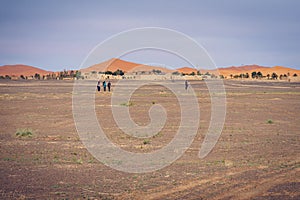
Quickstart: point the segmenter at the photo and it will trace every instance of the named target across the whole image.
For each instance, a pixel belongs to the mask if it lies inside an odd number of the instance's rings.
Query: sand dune
[[[197,69],[189,67],[183,67],[181,68],[176,69],[176,71],[180,72],[178,73],[191,74],[193,71],[196,75],[197,73]]]
[[[135,72],[139,71],[139,72],[143,71],[148,72],[154,70],[159,70],[165,73],[171,73],[177,71],[180,73],[190,74],[191,72],[197,73],[197,69],[189,67],[184,67],[173,70],[167,68],[156,66],[152,66],[131,62],[115,58],[106,61],[98,64],[96,64],[84,69],[81,69],[82,72],[90,72],[94,71],[99,72],[111,71],[113,72],[119,69],[126,73]],[[245,65],[243,66],[234,66],[216,69],[217,70],[210,70],[200,69],[200,72],[203,74],[207,72],[212,73],[216,75],[222,75],[228,78],[232,75],[233,76],[248,73],[250,77],[252,72],[261,72],[265,77],[268,74],[272,75],[273,71],[279,76],[284,74],[292,76],[296,74],[300,77],[300,70],[298,70],[281,66],[268,67],[256,65]],[[36,73],[41,75],[45,75],[54,72],[44,70],[32,66],[17,64],[19,65],[8,65],[0,66],[0,75],[3,76],[7,75],[12,76],[22,76],[20,75],[28,76],[32,76]]]
[[[49,71],[43,70],[42,69],[31,66],[19,64],[16,65],[8,65],[0,66],[0,75],[3,76],[7,75],[12,76],[22,76],[20,75],[27,76],[33,76],[37,73],[41,75],[45,75],[53,72]]]
[[[99,72],[99,71],[103,72],[107,71],[111,71],[113,72],[119,69],[125,72],[145,71],[159,70],[166,73],[173,71],[171,70],[166,68],[160,67],[152,66],[126,61],[120,59],[114,58],[113,58],[109,60],[92,66],[81,70],[83,72],[88,72],[95,71]]]
[[[266,76],[267,74],[272,75],[272,73],[276,73],[278,76],[286,74],[286,75],[290,74],[291,77],[292,75],[296,73],[299,77],[300,75],[300,70],[298,70],[290,68],[280,66],[268,67],[256,65],[244,65],[246,66],[242,66],[236,67],[235,66],[224,68],[220,68],[217,70],[200,70],[202,74],[203,73],[207,73],[205,72],[213,73],[217,75],[223,75],[224,77],[228,77],[236,75],[244,74],[248,73],[250,77],[252,72],[261,72],[263,76]]]
[[[279,66],[269,67],[257,65],[244,65],[242,66],[234,66],[222,68],[219,68],[215,70],[210,70],[200,69],[200,72],[203,74],[207,72],[212,73],[216,75],[222,75],[225,77],[230,77],[230,75],[234,76],[235,75],[246,74],[247,72],[250,76],[252,72],[261,72],[265,77],[267,74],[272,75],[272,73],[276,73],[278,76],[286,74],[292,76],[296,73],[299,77],[300,75],[300,70]],[[177,71],[180,73],[189,74],[193,73],[191,72],[197,73],[198,69],[197,69],[190,67],[183,67],[175,70],[173,71]]]
[[[225,76],[230,76],[230,74],[234,75],[238,75],[242,73],[246,74],[247,72],[250,76],[251,74],[251,73],[255,71],[256,72],[261,72],[263,76],[272,75],[272,73],[276,73],[278,76],[282,74],[282,75],[286,74],[286,75],[290,74],[291,76],[296,73],[298,75],[300,75],[300,70],[293,69],[285,67],[278,66],[272,67],[260,67],[259,65],[259,67],[242,71],[240,71],[234,70],[236,71],[230,70],[226,70],[226,69],[220,72]]]

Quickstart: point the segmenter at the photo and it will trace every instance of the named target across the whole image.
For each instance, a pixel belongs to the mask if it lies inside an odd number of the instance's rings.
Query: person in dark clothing
[[[100,81],[98,81],[97,84],[97,89],[99,93],[101,89],[100,85]]]
[[[108,89],[109,93],[111,89],[111,82],[109,81],[107,85]]]
[[[106,81],[103,81],[103,90],[106,91]]]
[[[185,80],[185,90],[189,89],[188,88],[188,84],[189,85],[187,80]]]

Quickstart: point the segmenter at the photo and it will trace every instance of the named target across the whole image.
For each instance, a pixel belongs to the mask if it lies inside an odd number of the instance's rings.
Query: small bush
[[[122,103],[119,105],[129,107],[133,105],[134,104],[130,101],[126,103]]]
[[[150,144],[150,140],[149,139],[145,139],[143,142],[144,145],[149,144]]]
[[[267,122],[269,124],[273,124],[274,122],[270,119],[268,119]]]
[[[31,137],[33,135],[33,131],[30,129],[26,128],[24,129],[18,129],[16,132],[16,136],[19,137]]]
[[[77,164],[83,164],[83,161],[80,157],[79,159],[75,158],[72,160]]]

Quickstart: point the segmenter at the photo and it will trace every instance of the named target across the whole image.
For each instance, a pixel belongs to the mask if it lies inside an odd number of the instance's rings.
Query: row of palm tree
[[[77,78],[81,77],[81,72],[77,70],[76,71],[72,70],[66,71],[68,70],[64,70],[64,71],[57,72],[55,73],[51,73],[44,75],[38,74],[40,73],[35,73],[35,74],[30,76],[20,75],[19,77],[7,75],[3,76],[0,76],[0,79],[10,79],[14,78],[23,79],[30,79],[43,80],[48,79],[46,80],[54,79],[58,79],[60,80],[66,78]]]
[[[267,74],[265,77],[259,70],[258,72],[254,71],[251,74],[251,78],[253,79],[257,79],[264,78],[276,80],[279,76],[279,79],[287,78],[290,77],[290,73],[284,74],[280,74],[278,77],[277,73],[273,72],[272,74]],[[230,74],[230,78],[232,79],[233,78],[250,78],[250,77],[249,73],[247,73],[243,74],[245,73],[238,75],[234,75]],[[293,77],[297,77],[298,76],[295,72],[295,74],[293,74]]]

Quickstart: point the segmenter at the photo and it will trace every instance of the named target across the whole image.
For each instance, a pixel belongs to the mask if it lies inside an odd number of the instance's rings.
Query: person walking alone
[[[189,85],[187,80],[185,80],[185,90],[189,89],[188,88],[188,84]]]

